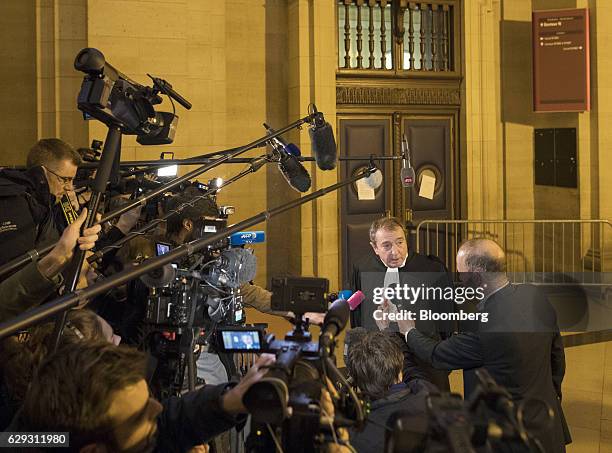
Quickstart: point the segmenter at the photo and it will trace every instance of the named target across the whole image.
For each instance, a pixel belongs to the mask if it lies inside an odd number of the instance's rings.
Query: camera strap
[[[78,214],[74,208],[70,199],[67,193],[64,193],[60,199],[60,203],[61,209],[67,224],[70,224],[74,222],[78,216]]]

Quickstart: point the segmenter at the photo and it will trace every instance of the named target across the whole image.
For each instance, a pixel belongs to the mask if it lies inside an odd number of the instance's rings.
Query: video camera
[[[264,232],[240,232],[211,245],[196,255],[190,262],[169,264],[141,277],[141,281],[151,289],[147,304],[145,323],[165,328],[202,327],[211,332],[214,325],[221,323],[231,325],[244,323],[245,319],[240,288],[255,278],[257,267],[257,260],[251,249],[242,248],[245,244],[263,242],[265,238]],[[230,207],[217,208],[217,217],[206,217],[196,224],[195,237],[199,239],[216,233],[226,228]],[[156,255],[163,255],[172,249],[170,243],[156,242]]]
[[[272,307],[277,310],[292,310],[295,315],[295,328],[285,336],[285,340],[278,340],[258,326],[218,327],[216,332],[217,342],[225,352],[267,352],[276,354],[276,362],[261,380],[250,387],[242,399],[252,418],[251,433],[247,442],[247,452],[273,452],[278,442],[284,451],[299,452],[316,452],[326,442],[331,439],[331,430],[336,426],[359,426],[364,420],[362,403],[352,392],[352,407],[346,408],[336,405],[333,421],[322,411],[321,402],[322,392],[330,382],[342,381],[348,387],[345,379],[336,367],[333,352],[338,334],[344,329],[349,317],[349,306],[345,300],[335,300],[327,310],[328,282],[325,278],[293,278],[273,279],[271,286],[273,290]],[[307,321],[302,320],[305,312],[326,312],[319,343],[312,342]]]
[[[153,106],[162,103],[162,98],[158,95],[163,92],[189,110],[192,105],[174,91],[171,85],[161,79],[150,76],[153,81],[153,87],[146,87],[135,82],[106,62],[103,53],[93,48],[84,48],[77,54],[74,65],[76,69],[87,74],[84,79],[77,100],[79,109],[84,112],[85,119],[92,117],[110,126],[120,126],[122,134],[137,135],[137,142],[143,145],[169,144],[173,142],[179,116],[169,112],[156,112]]]
[[[523,401],[516,409],[507,390],[497,384],[485,369],[477,369],[476,373],[479,383],[477,388],[468,401],[463,401],[459,394],[433,394],[427,397],[428,418],[413,415],[400,411],[391,416],[387,424],[392,429],[386,433],[385,453],[399,453],[486,452],[501,451],[524,452],[544,451],[541,442],[528,433],[528,427],[524,426],[523,410],[526,404],[536,402],[544,406],[552,425],[553,413],[544,401],[531,399]]]

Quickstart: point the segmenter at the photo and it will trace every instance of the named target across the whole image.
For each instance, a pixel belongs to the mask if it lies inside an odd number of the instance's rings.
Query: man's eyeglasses
[[[45,166],[43,166],[46,170],[54,175],[64,184],[72,184],[74,181],[74,177],[70,177],[62,176],[58,174],[52,170]]]

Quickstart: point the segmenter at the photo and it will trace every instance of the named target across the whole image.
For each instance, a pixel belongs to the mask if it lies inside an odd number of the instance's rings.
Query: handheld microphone
[[[288,143],[280,136],[273,138],[269,141],[274,145],[275,144],[283,148],[285,152],[289,154],[297,157],[301,157],[301,152],[298,146],[293,143]],[[263,122],[263,125],[270,134],[274,134],[276,131],[267,124]]]
[[[337,148],[331,125],[324,119],[323,113],[317,111],[314,106],[315,114],[314,120],[309,129],[312,150],[317,166],[322,170],[332,170],[336,167],[337,153]]]
[[[330,306],[325,316],[319,339],[320,349],[325,354],[330,352],[335,338],[344,328],[349,320],[350,310],[348,302],[342,299],[338,299]]]
[[[340,290],[338,293],[338,298],[341,299],[347,300],[348,299],[353,295],[353,291],[351,290]]]
[[[348,305],[349,305],[350,311],[353,311],[359,307],[361,303],[365,300],[365,296],[363,292],[361,290],[357,290],[347,301]]]
[[[415,172],[410,163],[410,152],[409,148],[408,141],[404,134],[402,142],[403,164],[400,175],[402,183],[402,186],[406,188],[413,187],[416,179]]]

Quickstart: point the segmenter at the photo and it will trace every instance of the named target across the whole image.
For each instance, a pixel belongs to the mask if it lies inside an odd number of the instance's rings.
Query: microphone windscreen
[[[298,146],[293,143],[289,143],[285,148],[288,153],[294,156],[298,156],[297,157],[301,156],[301,152]]]
[[[353,311],[362,303],[365,298],[365,297],[362,291],[358,290],[347,300],[348,303],[351,311]]]
[[[257,269],[257,259],[250,249],[236,248],[230,248],[222,252],[219,260],[222,264],[218,267],[227,278],[226,285],[232,288],[237,288],[247,283],[255,278]]]
[[[322,125],[309,128],[309,133],[311,141],[312,150],[317,166],[322,170],[332,170],[336,167],[337,153],[337,149],[331,125],[327,121]]]
[[[334,324],[337,328],[337,332],[333,334],[335,334],[343,329],[346,325],[349,319],[350,315],[350,310],[347,301],[342,299],[338,299],[332,303],[327,312],[324,319],[323,326],[321,333],[325,332],[326,328]]]
[[[167,285],[173,281],[176,275],[176,271],[171,264],[167,264],[150,272],[141,276],[140,279],[144,285],[150,288],[158,288],[163,287]]]
[[[283,154],[278,164],[279,168],[285,179],[292,188],[300,192],[307,192],[311,186],[311,178],[304,166],[298,161],[296,157],[288,154]]]
[[[364,182],[366,186],[372,189],[377,189],[381,186],[383,182],[383,178],[381,170],[377,170],[369,176],[364,178],[363,179]]]

